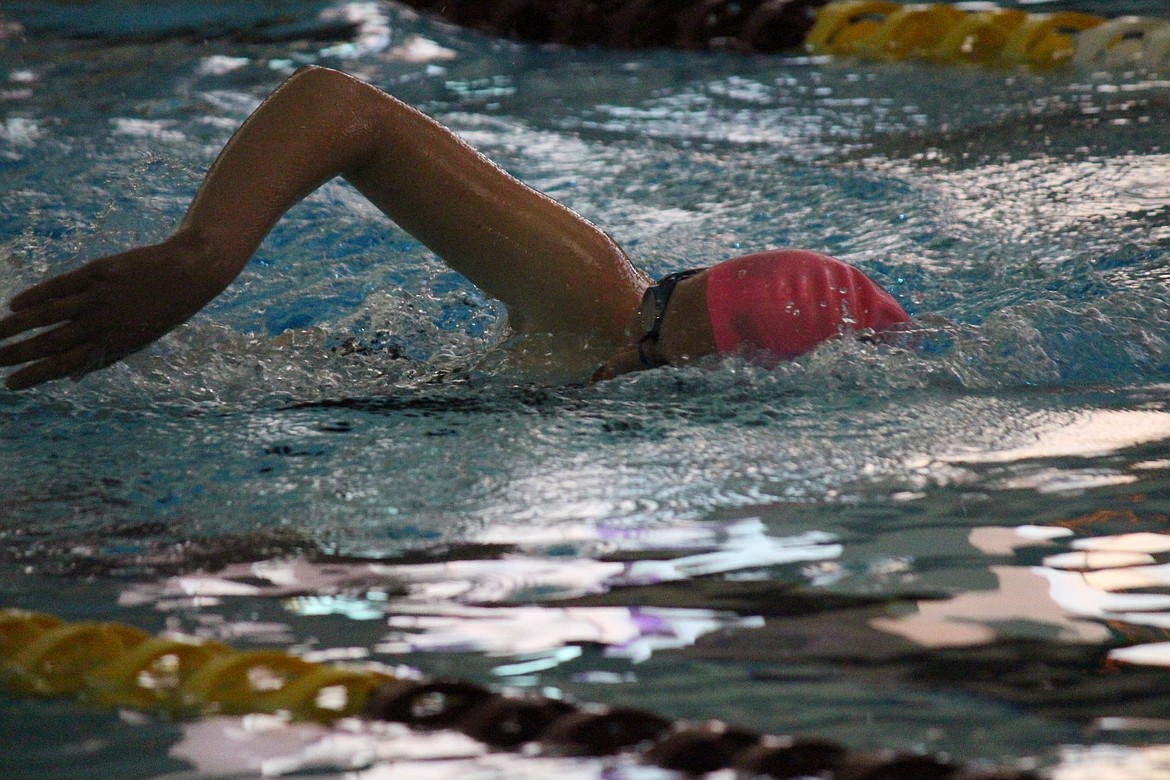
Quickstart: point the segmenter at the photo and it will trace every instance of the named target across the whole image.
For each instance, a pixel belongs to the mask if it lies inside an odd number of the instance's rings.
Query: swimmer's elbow
[[[321,82],[326,84],[343,81],[357,81],[355,77],[338,70],[318,65],[309,64],[298,67],[294,73],[286,80],[286,84],[298,84],[307,82],[312,83]]]
[[[365,82],[341,71],[315,65],[306,65],[301,67],[281,85],[277,92],[292,91],[324,104],[348,103],[370,88]]]
[[[375,154],[379,145],[382,103],[389,97],[373,86],[344,72],[321,66],[307,65],[300,68],[282,84],[272,97],[281,96],[283,102],[287,101],[289,115],[296,118],[299,126],[312,135],[321,148],[331,150],[337,166],[331,173],[346,176],[364,167]]]

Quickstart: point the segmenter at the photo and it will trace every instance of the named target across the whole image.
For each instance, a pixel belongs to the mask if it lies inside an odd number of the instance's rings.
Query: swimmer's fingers
[[[84,374],[103,367],[113,361],[102,360],[102,350],[91,344],[84,344],[51,358],[34,363],[15,372],[6,379],[5,384],[10,390],[21,390],[50,381],[67,377],[78,379]]]
[[[85,313],[90,306],[90,298],[82,294],[76,294],[61,298],[52,298],[42,303],[27,305],[0,320],[0,341],[26,331],[59,323],[74,319],[79,315]]]
[[[0,348],[0,366],[12,366],[53,357],[69,352],[89,341],[86,335],[86,329],[76,323],[68,323],[55,329],[25,340]]]
[[[9,307],[13,312],[18,312],[55,299],[70,297],[85,291],[93,283],[93,269],[89,265],[47,280],[24,291],[11,300]]]
[[[42,326],[49,331],[23,336],[23,340],[0,347],[0,367],[32,363],[8,378],[8,387],[21,387],[66,376],[76,376],[107,366],[143,348],[190,318],[225,287],[231,278],[221,272],[218,253],[199,237],[180,232],[163,242],[94,260],[81,268],[46,281],[18,295],[11,303],[12,313],[0,321],[0,330],[8,340]]]

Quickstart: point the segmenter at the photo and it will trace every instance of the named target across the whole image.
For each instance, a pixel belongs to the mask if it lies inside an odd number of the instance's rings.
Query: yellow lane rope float
[[[1028,19],[1028,13],[1013,9],[994,9],[967,14],[950,27],[939,39],[937,43],[926,51],[924,58],[937,63],[988,64],[994,61],[1015,33]]]
[[[817,12],[817,21],[806,37],[805,46],[810,52],[849,55],[855,53],[867,40],[876,36],[881,30],[886,19],[900,9],[899,4],[890,0],[847,0],[846,2],[834,3],[821,7]]]
[[[0,678],[8,691],[16,695],[44,697],[74,695],[97,705],[162,711],[177,715],[268,713],[286,712],[295,719],[328,722],[361,712],[372,689],[394,678],[381,672],[316,664],[283,652],[264,650],[241,652],[222,644],[185,637],[152,637],[139,629],[114,623],[64,623],[50,616],[10,609],[0,611]]]
[[[894,60],[919,59],[932,49],[949,29],[963,20],[965,15],[953,6],[942,4],[929,5],[913,5],[903,6],[887,15],[873,35],[858,42],[855,50],[857,55],[870,59]]]
[[[1078,66],[1112,68],[1141,65],[1146,61],[1164,63],[1170,50],[1170,20],[1123,16],[1086,30],[1078,36],[1076,49],[1072,59],[1073,63]]]
[[[1049,69],[1068,62],[1074,55],[1078,34],[1106,22],[1102,17],[1076,12],[1060,12],[1052,14],[1037,15],[1030,18],[1015,31],[999,54],[997,62],[1007,65],[1027,65],[1039,69]]]
[[[1128,16],[1111,19],[1076,11],[1032,15],[1015,9],[963,10],[947,3],[904,5],[886,0],[846,0],[825,5],[816,11],[816,21],[806,37],[805,48],[808,52],[877,60],[920,60],[943,64],[976,64],[994,67],[1026,67],[1036,70],[1048,70],[1069,64],[1087,68],[1146,67],[1152,69],[1165,67],[1170,56],[1170,20]]]
[[[557,755],[603,756],[636,751],[644,762],[694,775],[730,768],[756,777],[830,777],[869,780],[897,777],[934,777],[950,780],[1036,780],[1034,773],[1012,769],[968,768],[941,757],[885,751],[873,753],[850,751],[828,740],[760,734],[716,721],[676,722],[636,708],[581,705],[542,696],[498,693],[470,682],[396,677],[379,671],[316,663],[276,650],[239,651],[222,644],[178,636],[152,637],[139,629],[117,623],[65,622],[51,616],[12,609],[0,610],[0,681],[10,694],[39,697],[74,696],[95,706],[133,708],[183,717],[224,714],[268,713],[327,724],[347,715],[403,723],[418,729],[456,729],[494,749],[511,751],[531,742]]]

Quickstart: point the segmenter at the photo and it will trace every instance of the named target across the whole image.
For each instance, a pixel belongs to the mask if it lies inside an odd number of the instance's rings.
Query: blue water
[[[340,182],[328,184],[284,219],[237,282],[205,312],[149,350],[86,380],[0,397],[0,585],[5,603],[76,618],[113,620],[334,658],[341,655],[601,702],[634,703],[676,718],[721,718],[763,731],[822,735],[854,746],[946,752],[963,760],[1044,766],[1052,777],[1154,777],[1167,770],[1166,720],[1136,726],[1109,717],[1167,717],[1170,699],[1112,696],[1108,685],[1151,673],[1155,693],[1167,661],[1114,668],[1106,650],[1164,642],[1168,608],[1125,599],[1166,592],[1164,536],[1168,529],[1170,321],[1166,312],[1170,143],[1168,74],[1135,72],[1031,74],[798,58],[544,49],[493,40],[381,3],[300,2],[274,14],[267,4],[231,4],[258,36],[193,42],[186,29],[228,29],[225,5],[182,3],[127,23],[114,5],[91,3],[94,37],[83,37],[73,5],[5,5],[28,34],[0,40],[0,298],[88,258],[164,237],[180,218],[204,170],[250,110],[301,63],[339,66],[430,112],[516,175],[602,225],[653,275],[773,246],[810,246],[853,262],[890,290],[923,327],[911,342],[882,346],[843,340],[774,370],[733,360],[648,372],[585,388],[545,383],[516,367],[501,335],[501,311]],[[238,721],[171,722],[148,715],[93,712],[73,703],[0,700],[0,736],[26,777],[255,777],[260,754],[341,775],[356,757],[335,732],[247,729]],[[411,747],[353,725],[349,738],[377,748],[371,771],[423,772],[403,756],[429,755],[433,776],[598,776],[602,765],[470,754],[418,734]],[[631,633],[630,608],[673,627],[650,637]],[[1118,547],[1131,558],[1067,562],[1093,545]],[[790,586],[813,607],[797,612],[769,586]],[[613,561],[640,562],[617,575]]]

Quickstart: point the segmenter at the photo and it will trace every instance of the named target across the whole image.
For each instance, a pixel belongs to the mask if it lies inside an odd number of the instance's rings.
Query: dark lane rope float
[[[576,47],[599,46],[629,49],[648,48],[671,48],[687,50],[726,50],[742,52],[774,53],[799,48],[815,21],[815,10],[827,0],[498,0],[398,0],[405,5],[462,26],[511,39]]]
[[[381,671],[311,662],[279,650],[238,651],[226,645],[183,636],[153,636],[121,623],[65,622],[51,615],[9,609],[0,611],[0,681],[9,695],[45,698],[71,696],[94,707],[128,708],[187,718],[212,715],[281,714],[291,719],[329,724],[345,716],[401,723],[419,730],[447,729],[462,732],[493,750],[512,751],[535,744],[544,755],[591,757],[632,756],[647,764],[694,775],[730,768],[746,776],[846,780],[1035,780],[1038,776],[1027,771],[967,767],[942,757],[890,751],[857,752],[823,739],[759,734],[718,721],[676,722],[642,709],[574,703],[542,696],[501,693],[468,681],[399,678]]]

